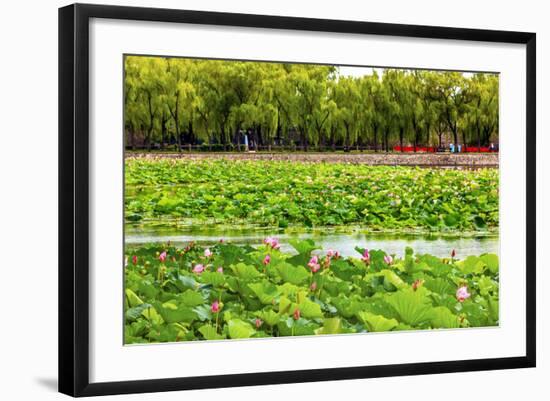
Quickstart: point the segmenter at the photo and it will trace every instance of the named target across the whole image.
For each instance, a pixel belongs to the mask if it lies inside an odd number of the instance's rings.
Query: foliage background
[[[498,103],[499,79],[497,74],[418,70],[354,68],[364,76],[350,76],[338,66],[225,60],[126,56],[124,94],[126,145],[135,148],[137,136],[148,150],[154,142],[159,142],[162,150],[167,142],[176,144],[214,144],[218,150],[233,150],[235,144],[240,151],[243,140],[241,132],[248,130],[252,149],[257,144],[270,150],[272,145],[298,146],[303,150],[318,147],[336,150],[336,145],[357,148],[367,145],[376,151],[392,149],[395,144],[421,146],[443,146],[442,137],[450,137],[451,143],[485,146],[498,139]]]
[[[6,3],[1,16],[0,33],[3,54],[10,54],[0,62],[0,82],[4,94],[1,98],[3,151],[0,160],[3,188],[0,206],[4,213],[2,239],[4,281],[2,296],[9,306],[4,308],[0,336],[0,370],[4,378],[0,393],[3,399],[67,400],[65,396],[56,393],[57,357],[57,226],[57,8],[69,3],[61,0],[31,1]],[[550,203],[550,186],[544,181],[550,174],[550,160],[543,158],[550,145],[550,136],[542,134],[549,129],[550,81],[546,76],[550,54],[550,28],[547,17],[550,10],[545,2],[530,0],[520,2],[489,0],[464,0],[456,4],[444,4],[436,0],[369,2],[342,0],[336,3],[328,0],[310,1],[280,0],[276,2],[201,0],[108,0],[110,4],[197,9],[346,19],[528,31],[537,31],[538,111],[538,205]],[[548,313],[550,297],[542,291],[550,278],[541,261],[538,274],[538,365],[535,369],[392,378],[199,391],[184,393],[189,397],[199,397],[203,400],[275,400],[308,397],[317,401],[338,399],[343,394],[359,394],[380,399],[390,398],[412,400],[456,400],[523,399],[528,394],[542,397],[549,393],[550,357],[548,345]],[[543,261],[550,237],[550,215],[539,206],[538,241],[538,260]],[[104,400],[181,400],[182,393],[105,397]],[[107,1],[88,0],[101,5]]]

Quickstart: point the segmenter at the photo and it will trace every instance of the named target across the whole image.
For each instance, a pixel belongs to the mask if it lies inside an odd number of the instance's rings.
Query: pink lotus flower
[[[269,254],[268,254],[264,257],[263,262],[264,263],[262,264],[267,265],[269,264],[271,259]]]
[[[316,272],[320,269],[320,266],[318,258],[315,254],[310,260],[308,264],[308,266],[314,274]]]
[[[217,268],[217,272],[219,273],[223,273],[223,266],[222,268],[221,266]]]
[[[133,255],[132,258],[132,262],[135,266],[136,265],[138,261],[138,257],[135,255]]]
[[[192,271],[193,271],[194,273],[201,274],[205,269],[204,265],[200,264],[196,264]]]
[[[332,258],[338,258],[340,256],[339,252],[335,250],[330,249],[328,250],[327,251],[327,257]]]
[[[454,248],[451,253],[451,257],[454,258],[456,256],[456,252]]]
[[[310,285],[310,290],[313,291],[315,291],[317,288],[317,284],[318,283],[314,282]]]
[[[370,263],[370,254],[368,250],[369,249],[365,249],[362,258],[361,256],[361,260],[368,264]]]
[[[267,237],[269,238],[264,239],[264,243],[269,246],[273,249],[276,250],[280,248],[280,245],[278,239],[271,237]]]
[[[218,313],[220,311],[221,307],[218,301],[214,301],[211,306],[211,311],[214,313]]]
[[[468,291],[468,290],[467,286],[463,285],[457,289],[456,296],[456,297],[459,302],[463,302],[471,296],[471,295]]]
[[[164,263],[167,257],[167,255],[166,251],[163,251],[159,256],[159,261],[163,263]]]
[[[384,262],[389,265],[392,264],[393,260],[392,256],[390,255],[385,255],[384,258]]]
[[[296,309],[293,314],[294,321],[295,320],[301,319],[300,318],[300,316],[301,314],[299,309]]]
[[[261,319],[257,318],[255,320],[255,325],[257,329],[259,329],[263,323]]]
[[[212,256],[214,254],[210,251],[211,250],[207,248],[207,249],[204,250],[204,256],[208,258]]]

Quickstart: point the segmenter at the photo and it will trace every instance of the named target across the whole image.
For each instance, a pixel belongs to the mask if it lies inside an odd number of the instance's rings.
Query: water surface
[[[264,238],[271,236],[278,238],[282,245],[280,250],[290,253],[295,253],[288,241],[294,238],[311,239],[325,251],[329,249],[337,250],[344,256],[357,256],[356,246],[372,249],[382,249],[388,253],[403,256],[405,247],[409,246],[418,254],[428,253],[440,257],[448,257],[454,248],[458,258],[486,253],[499,253],[499,234],[467,235],[401,234],[373,233],[363,232],[359,230],[348,232],[321,231],[294,233],[277,230],[260,230],[254,229],[232,230],[200,229],[196,230],[159,227],[135,226],[127,225],[125,236],[125,242],[127,246],[132,246],[147,243],[171,243],[175,245],[186,245],[192,241],[198,244],[207,246],[217,243],[222,239],[226,242],[238,245],[248,244],[253,246],[261,244]]]

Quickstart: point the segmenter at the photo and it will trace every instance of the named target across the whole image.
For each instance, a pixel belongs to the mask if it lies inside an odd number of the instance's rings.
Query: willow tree
[[[371,128],[375,153],[378,151],[379,140],[382,140],[382,147],[385,148],[385,142],[386,134],[389,134],[390,127],[389,116],[391,110],[389,93],[382,80],[376,72],[371,75],[365,76],[360,79],[360,88],[362,100],[363,114],[368,123]]]
[[[273,85],[274,77],[269,68],[266,68],[266,65],[260,65],[260,81],[257,89],[258,93],[254,103],[255,111],[255,115],[252,124],[255,128],[255,139],[259,141],[261,145],[266,145],[270,151],[274,139],[277,133],[279,116],[279,112],[274,94]]]
[[[407,88],[406,73],[402,70],[396,70],[390,69],[383,75],[383,83],[389,94],[389,107],[386,116],[387,119],[385,135],[385,147],[387,152],[389,150],[388,137],[389,131],[394,130],[398,132],[399,142],[402,152],[403,150],[405,135],[410,126],[410,116],[412,111],[411,106],[411,94]]]
[[[325,147],[328,143],[334,150],[337,144],[349,148],[372,144],[377,152],[381,145],[387,152],[396,141],[402,146],[410,142],[415,148],[422,143],[429,145],[432,133],[436,133],[440,146],[444,135],[451,134],[456,144],[461,134],[463,143],[476,141],[478,146],[487,143],[498,131],[498,76],[490,74],[465,74],[454,72],[412,71],[395,69],[365,70],[365,75],[356,77],[340,74],[337,67],[317,65],[128,56],[125,60],[124,100],[125,112],[125,128],[129,143],[135,146],[135,134],[142,137],[146,147],[159,140],[161,148],[166,141],[175,138],[180,150],[182,144],[221,143],[226,151],[232,144],[239,146],[242,142],[241,132],[249,132],[251,143],[271,147],[272,143],[298,145],[307,150],[310,145]]]
[[[194,108],[197,103],[197,95],[193,81],[196,63],[192,60],[184,59],[163,59],[164,65],[163,74],[161,75],[160,84],[162,93],[162,97],[173,120],[177,144],[178,151],[181,151],[182,143],[182,133],[187,129],[187,142],[193,141],[193,128],[192,128],[194,112]]]
[[[441,146],[441,137],[445,131],[446,127],[446,124],[444,120],[441,121],[441,126],[438,126],[439,120],[439,110],[437,102],[430,98],[430,81],[428,77],[431,72],[425,71],[415,71],[414,74],[421,83],[417,86],[412,87],[422,106],[421,113],[424,125],[425,139],[426,146],[431,146],[431,134],[434,130],[438,135],[439,148]]]
[[[124,100],[124,114],[125,122],[124,120],[125,130],[128,134],[130,145],[134,150],[135,146],[135,134],[139,127],[139,122],[140,114],[139,109],[141,105],[137,98],[139,81],[139,64],[137,59],[132,57],[125,58]]]
[[[471,101],[466,104],[467,111],[465,114],[465,123],[469,126],[478,149],[483,145],[488,145],[492,134],[498,129],[498,109],[499,105],[498,90],[499,79],[497,75],[492,75],[477,73],[469,80],[468,84]]]
[[[344,133],[344,146],[348,149],[351,145],[351,140],[356,140],[359,124],[358,117],[361,104],[360,96],[356,79],[352,77],[340,77],[334,88],[334,97],[337,107],[339,120]]]
[[[287,97],[293,106],[294,110],[290,112],[295,124],[298,128],[302,148],[307,151],[310,142],[315,139],[316,127],[315,117],[327,112],[322,110],[322,102],[326,100],[326,91],[327,87],[326,82],[334,78],[334,72],[335,68],[330,66],[304,65],[293,65],[290,71],[289,78],[292,84],[290,88],[291,92]]]
[[[162,59],[150,57],[144,57],[142,58],[129,58],[125,60],[126,68],[125,91],[126,118],[129,125],[134,128],[138,128],[143,134],[144,138],[144,144],[149,148],[158,135],[158,118],[162,112],[164,104],[160,96],[159,74],[158,73],[161,69]]]
[[[459,142],[459,123],[463,118],[467,104],[470,99],[466,87],[466,80],[462,73],[456,72],[432,72],[429,76],[430,81],[429,86],[430,91],[428,94],[432,100],[438,102],[438,107],[447,126],[453,135],[453,139],[455,144]]]

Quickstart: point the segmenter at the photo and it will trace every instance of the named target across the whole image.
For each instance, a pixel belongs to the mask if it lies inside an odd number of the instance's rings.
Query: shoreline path
[[[470,168],[499,168],[499,158],[498,153],[483,154],[471,153],[454,154],[446,153],[437,154],[429,153],[330,153],[273,153],[269,152],[213,153],[191,153],[187,152],[175,153],[167,153],[153,152],[149,153],[127,152],[124,157],[129,158],[172,159],[188,159],[192,160],[211,159],[246,160],[264,160],[287,161],[312,162],[342,163],[376,165],[392,165],[451,168],[455,167]]]

